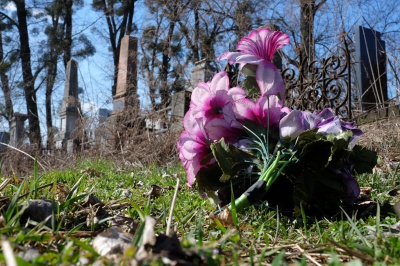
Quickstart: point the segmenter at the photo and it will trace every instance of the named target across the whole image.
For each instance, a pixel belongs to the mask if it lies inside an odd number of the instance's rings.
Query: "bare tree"
[[[26,103],[28,115],[29,123],[29,138],[31,144],[36,144],[39,149],[42,147],[41,136],[41,132],[39,120],[37,100],[36,92],[35,87],[35,79],[42,69],[39,69],[34,75],[32,71],[31,58],[31,52],[29,40],[28,25],[27,19],[28,17],[28,13],[26,9],[25,2],[24,0],[12,1],[16,4],[17,13],[19,38],[20,42],[20,56],[22,69],[23,83]]]
[[[10,121],[14,114],[12,98],[11,97],[11,89],[9,79],[7,72],[16,61],[17,58],[16,55],[17,50],[13,50],[4,55],[3,46],[3,31],[4,33],[8,27],[9,29],[11,25],[4,23],[0,20],[0,81],[1,86],[4,96],[5,100],[5,104],[3,109],[0,114],[8,121],[10,129],[11,127]]]

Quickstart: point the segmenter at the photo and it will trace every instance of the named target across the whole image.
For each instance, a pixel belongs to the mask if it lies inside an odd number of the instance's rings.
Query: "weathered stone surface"
[[[116,93],[113,97],[113,113],[118,113],[124,111],[126,106],[130,106],[135,109],[140,107],[138,98],[137,89],[137,38],[126,35],[122,38],[119,59],[118,73],[117,82]]]
[[[25,136],[24,125],[25,121],[28,119],[28,115],[19,113],[14,113],[14,115],[11,120],[10,139],[10,145],[15,147],[19,147],[23,142]]]
[[[46,221],[45,225],[51,228],[52,224],[51,216],[55,213],[57,212],[58,203],[48,200],[29,200],[28,203],[28,207],[25,209],[21,218],[22,221],[25,221],[29,219],[39,223],[42,222],[49,217],[51,217]],[[23,205],[20,205],[20,208],[23,208]]]
[[[66,74],[66,78],[64,91],[64,95],[60,112],[60,132],[58,138],[58,144],[56,144],[56,147],[63,147],[67,140],[71,138],[71,133],[76,129],[77,125],[77,121],[80,117],[80,103],[78,95],[78,63],[74,60],[70,60],[67,65]]]

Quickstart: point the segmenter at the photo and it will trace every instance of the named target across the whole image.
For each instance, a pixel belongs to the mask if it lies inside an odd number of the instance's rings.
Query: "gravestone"
[[[10,140],[10,136],[8,132],[1,131],[3,132],[0,132],[0,151],[5,149],[8,147],[6,146],[1,144],[2,143],[8,144]]]
[[[77,122],[80,117],[80,104],[78,94],[78,75],[77,77],[78,63],[74,60],[70,60],[67,64],[66,74],[66,78],[64,91],[64,95],[60,112],[60,118],[61,122],[60,131],[56,145],[56,148],[60,149],[60,148],[64,147],[66,141],[70,139],[72,133],[77,127]]]
[[[171,130],[181,130],[183,127],[182,121],[186,113],[189,109],[190,104],[191,92],[187,90],[183,91],[181,91],[176,93],[172,96],[171,105]]]
[[[11,120],[10,139],[10,140],[9,144],[14,147],[18,147],[22,145],[25,137],[24,126],[25,121],[28,119],[28,115],[19,113],[14,113],[14,115]]]
[[[184,117],[190,106],[191,93],[196,86],[200,82],[206,82],[211,81],[216,71],[206,59],[204,59],[195,63],[195,66],[191,70],[190,86],[188,90],[181,91],[176,93],[172,95],[171,106],[171,130],[181,130],[183,127],[182,122]]]
[[[204,59],[195,63],[195,65],[191,70],[191,74],[189,91],[193,91],[193,90],[197,85],[200,82],[206,82],[211,81],[215,73],[215,68],[212,66],[210,61],[206,59]]]
[[[107,118],[111,116],[111,110],[104,108],[99,108],[98,112],[98,116],[99,124],[104,123],[107,119]]]
[[[137,38],[126,35],[122,38],[119,59],[117,82],[116,93],[113,97],[113,114],[116,114],[125,110],[128,106],[133,108],[135,110],[139,109],[139,101],[137,91]]]
[[[355,36],[355,51],[356,59],[355,69],[361,103],[361,111],[366,111],[378,106],[383,107],[388,98],[387,83],[386,58],[385,43],[381,38],[381,33],[370,29],[360,26],[356,29]]]

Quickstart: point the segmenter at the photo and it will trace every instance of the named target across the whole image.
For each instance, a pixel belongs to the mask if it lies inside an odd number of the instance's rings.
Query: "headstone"
[[[181,91],[176,93],[172,96],[171,107],[171,109],[172,117],[176,119],[183,119],[184,116],[189,109],[190,103],[191,92],[184,90],[186,91]]]
[[[172,95],[171,106],[171,130],[181,130],[183,127],[182,122],[185,115],[188,110],[190,105],[191,93],[196,86],[200,82],[206,82],[211,81],[216,71],[211,65],[209,61],[205,59],[195,62],[195,66],[191,69],[191,73],[190,86],[187,90],[178,92]]]
[[[19,113],[14,113],[14,115],[11,120],[10,139],[10,145],[14,147],[19,147],[23,142],[25,134],[24,129],[24,122],[28,119],[28,115],[23,114]]]
[[[60,112],[60,116],[61,124],[60,131],[56,145],[56,147],[62,147],[66,140],[70,139],[71,133],[76,129],[77,125],[77,121],[80,116],[80,104],[78,94],[78,78],[77,74],[78,64],[76,60],[70,60],[67,65],[66,80],[65,82],[64,95]]]
[[[74,141],[70,139],[66,141],[66,150],[68,154],[73,154],[75,145],[74,146]]]
[[[118,71],[116,93],[113,97],[113,114],[119,113],[129,106],[136,110],[140,107],[139,102],[137,91],[137,38],[126,35],[123,38],[121,42]]]
[[[111,116],[111,110],[104,108],[99,108],[98,113],[99,124],[103,123],[105,122],[107,118]]]
[[[10,139],[10,136],[8,132],[3,132],[5,131],[1,132],[0,131],[0,150],[2,150],[6,149],[7,146],[1,144],[2,143],[8,144]]]
[[[386,60],[385,43],[381,38],[381,33],[370,29],[360,26],[356,29],[355,36],[355,46],[356,62],[355,66],[361,104],[361,111],[366,111],[379,105],[382,107],[388,98],[387,81]]]
[[[200,82],[206,82],[211,81],[212,78],[215,73],[215,69],[211,65],[209,60],[205,59],[195,62],[195,66],[191,69],[191,74],[189,91],[193,91],[193,90],[197,85]]]

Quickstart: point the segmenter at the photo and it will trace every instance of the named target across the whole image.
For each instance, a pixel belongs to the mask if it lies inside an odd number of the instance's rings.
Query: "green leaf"
[[[335,168],[339,169],[344,167],[343,162],[347,160],[349,156],[350,151],[348,147],[349,142],[346,140],[342,138],[333,141],[333,145],[331,149],[332,153],[329,159],[330,160],[330,164],[329,165]]]
[[[221,178],[219,178],[221,182],[226,182],[236,177],[239,173],[243,171],[251,164],[252,164],[255,159],[252,155],[230,144],[225,143],[224,137],[221,140],[217,142],[210,145],[213,154],[222,172]]]
[[[334,142],[338,140],[343,140],[347,142],[347,143],[349,142],[351,137],[353,136],[353,132],[351,130],[347,130],[340,133],[330,134],[325,136],[328,141],[330,141]]]
[[[354,172],[358,174],[368,173],[372,173],[373,168],[374,168],[377,163],[377,158],[378,160],[377,154],[376,152],[363,147],[359,145],[356,145],[353,149],[351,153],[349,158],[352,163],[354,164]]]
[[[204,168],[201,168],[196,175],[196,179],[198,187],[198,188],[201,193],[208,190],[214,191],[225,185],[225,184],[220,181],[220,178],[222,174],[222,172],[217,162],[214,163]]]
[[[245,90],[247,95],[254,99],[260,95],[260,90],[256,81],[254,73],[253,76],[247,76],[244,81],[242,86],[244,90]]]
[[[320,139],[320,137],[317,133],[317,129],[313,129],[315,130],[309,130],[305,131],[299,135],[296,139],[291,140],[289,143],[294,143],[294,145],[293,149],[297,150],[300,154],[302,150],[306,144],[310,143],[319,139]]]
[[[331,150],[333,143],[325,140],[317,140],[306,144],[305,144],[303,149],[299,156],[300,161],[315,171],[319,172],[323,170],[328,164],[331,156]]]
[[[72,236],[70,236],[70,237],[76,246],[80,247],[81,251],[82,249],[88,251],[94,255],[94,256],[98,257],[99,255],[94,249],[92,246],[87,244],[88,243],[83,242],[76,238]]]

